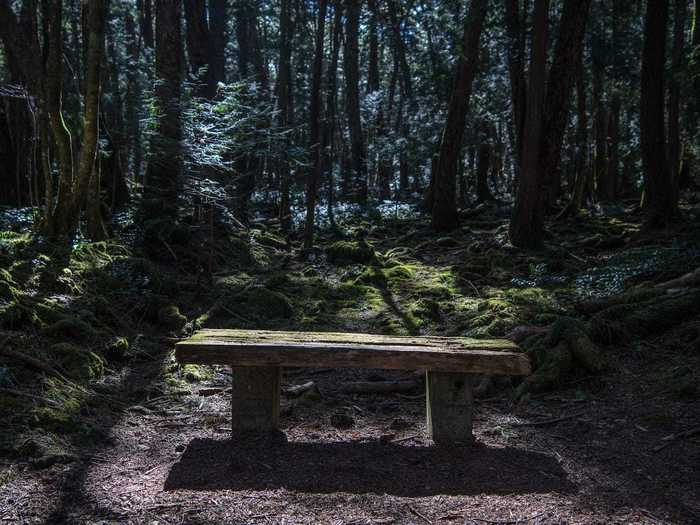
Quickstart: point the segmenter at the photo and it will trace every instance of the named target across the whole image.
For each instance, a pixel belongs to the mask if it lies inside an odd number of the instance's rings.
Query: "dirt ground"
[[[166,524],[247,523],[409,524],[700,523],[700,442],[697,437],[663,438],[695,426],[700,419],[698,403],[670,401],[644,381],[651,364],[628,358],[613,375],[584,379],[566,389],[515,405],[503,396],[478,401],[475,411],[475,446],[453,449],[436,447],[426,435],[424,399],[420,386],[411,394],[340,394],[337,386],[345,380],[406,377],[402,373],[378,371],[292,370],[285,374],[285,385],[315,381],[321,395],[282,400],[282,434],[262,440],[231,439],[229,412],[230,396],[224,390],[232,376],[223,367],[192,396],[158,395],[166,390],[158,381],[158,362],[110,379],[112,391],[142,402],[132,405],[119,420],[112,420],[105,446],[83,450],[79,461],[38,471],[26,464],[5,462],[1,466],[0,523],[161,523]],[[351,428],[337,429],[338,419]]]

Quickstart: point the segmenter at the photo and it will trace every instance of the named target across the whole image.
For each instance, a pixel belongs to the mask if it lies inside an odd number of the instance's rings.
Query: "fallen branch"
[[[654,452],[659,452],[673,443],[678,440],[700,434],[700,426],[689,430],[675,434],[672,434],[662,438],[663,443],[658,445],[651,450]]]
[[[310,381],[305,383],[298,385],[291,386],[283,390],[284,394],[289,397],[297,397],[308,391],[312,390],[316,388],[316,382]]]
[[[60,404],[54,400],[39,396],[13,389],[4,388],[0,388],[0,393],[20,397],[25,397],[31,399],[49,404],[57,408],[60,407]]]

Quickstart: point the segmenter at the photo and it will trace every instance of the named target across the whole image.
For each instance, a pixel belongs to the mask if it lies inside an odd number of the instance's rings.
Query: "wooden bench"
[[[280,374],[281,367],[352,368],[370,368],[412,370],[426,369],[427,427],[435,443],[464,443],[472,441],[472,411],[471,374],[501,375],[526,375],[530,373],[530,361],[512,342],[505,340],[480,340],[464,338],[429,337],[400,337],[364,334],[268,331],[224,330],[205,329],[176,345],[176,358],[181,364],[230,365],[233,369],[232,408],[232,428],[234,432],[277,430],[279,418]]]

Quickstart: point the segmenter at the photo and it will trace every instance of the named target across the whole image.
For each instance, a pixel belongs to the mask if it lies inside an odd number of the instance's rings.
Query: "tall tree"
[[[561,184],[561,154],[565,131],[568,122],[571,103],[571,93],[574,85],[576,63],[580,56],[590,7],[591,0],[566,0],[563,7],[553,59],[548,76],[542,137],[540,170],[544,177],[547,192],[545,196],[547,204],[552,206],[558,198]]]
[[[366,205],[368,196],[366,161],[366,149],[360,111],[359,84],[360,80],[359,61],[359,23],[362,0],[346,0],[345,52],[344,56],[346,112],[350,134],[352,168],[354,181],[354,195],[356,202],[362,205]]]
[[[668,0],[648,0],[644,26],[644,41],[642,59],[640,113],[641,148],[644,180],[644,206],[647,211],[651,225],[663,225],[669,221],[677,210],[677,193],[674,189],[667,159],[664,114],[664,74],[666,54],[666,44],[669,4]]]
[[[467,112],[468,112],[473,80],[477,69],[480,47],[480,39],[489,0],[472,0],[468,14],[465,18],[461,51],[457,64],[453,89],[449,105],[446,124],[442,134],[436,172],[433,177],[432,227],[438,231],[447,231],[456,227],[458,220],[457,214],[456,183],[458,166]]]
[[[181,30],[182,0],[156,0],[155,69],[156,79],[154,95],[157,112],[155,131],[151,139],[151,155],[146,176],[143,203],[145,215],[153,219],[174,219],[177,215],[177,201],[182,183],[183,169],[181,98],[182,80],[182,61],[183,47]]]
[[[671,56],[672,60],[668,91],[668,150],[670,175],[672,182],[673,189],[676,193],[679,188],[681,161],[681,138],[680,105],[681,90],[680,79],[684,63],[685,39],[685,29],[688,5],[687,0],[674,0],[674,25],[673,44]],[[674,195],[674,199],[679,198]]]
[[[309,116],[310,114],[310,149],[312,160],[312,167],[307,177],[306,192],[306,212],[304,236],[304,247],[308,249],[313,247],[315,219],[315,212],[318,184],[322,171],[322,165],[323,157],[321,149],[321,114],[322,110],[321,89],[323,66],[325,23],[327,7],[327,0],[319,0],[315,38],[315,48],[313,65]]]
[[[285,131],[293,125],[294,118],[293,113],[293,85],[291,60],[294,23],[291,13],[291,0],[281,0],[280,21],[279,58],[277,85],[278,111],[278,124]],[[289,160],[285,151],[279,165],[280,187],[280,194],[279,213],[282,229],[287,232],[291,227],[290,192],[291,178]],[[287,139],[285,150],[291,145]]]
[[[547,47],[549,27],[549,0],[535,0],[529,78],[527,93],[525,127],[527,131],[523,139],[521,178],[518,185],[514,211],[511,218],[509,231],[511,242],[517,247],[537,248],[541,246],[543,239],[544,220],[543,215],[543,175],[540,170],[540,157],[542,141],[543,115],[546,92],[546,75]]]
[[[208,18],[205,0],[188,0],[184,2],[186,27],[186,41],[191,79],[194,83],[194,95],[198,97],[211,97],[215,94],[211,92],[212,83],[207,80],[210,74],[210,52]]]
[[[520,10],[520,0],[504,0],[508,46],[507,55],[511,89],[511,101],[514,136],[515,140],[513,146],[514,166],[516,173],[516,182],[519,178],[523,138],[524,134],[525,111],[527,92],[527,85],[525,75],[525,13]]]

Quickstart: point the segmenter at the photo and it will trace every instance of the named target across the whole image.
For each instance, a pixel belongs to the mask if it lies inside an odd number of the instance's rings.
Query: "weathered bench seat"
[[[472,438],[472,400],[470,376],[474,374],[501,375],[526,375],[530,373],[529,359],[510,341],[439,337],[400,337],[368,334],[205,329],[176,345],[176,359],[183,364],[210,364],[230,365],[233,369],[232,410],[234,431],[264,431],[277,429],[279,416],[280,372],[282,367],[349,368],[401,369],[405,370],[426,369],[427,419],[428,429],[434,441],[448,443],[469,442]]]

